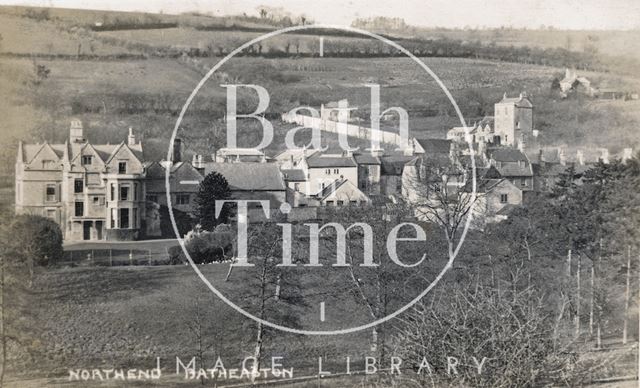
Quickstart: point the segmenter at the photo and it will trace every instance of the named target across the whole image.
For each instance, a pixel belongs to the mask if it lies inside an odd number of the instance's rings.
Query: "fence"
[[[163,254],[153,253],[149,250],[123,249],[86,249],[82,250],[73,250],[65,251],[62,258],[52,264],[62,266],[117,266],[140,265],[164,265],[170,263],[170,257],[167,248]]]

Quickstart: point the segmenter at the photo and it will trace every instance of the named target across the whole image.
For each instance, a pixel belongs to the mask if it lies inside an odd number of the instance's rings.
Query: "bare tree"
[[[261,320],[275,322],[294,327],[299,326],[299,316],[292,310],[292,306],[299,306],[303,305],[300,295],[300,290],[294,277],[285,268],[278,265],[282,257],[282,252],[284,241],[277,225],[266,223],[249,226],[247,241],[249,260],[253,267],[234,272],[232,280],[242,279],[250,284],[250,291],[242,296],[242,301],[251,309],[253,314]],[[252,380],[258,375],[265,346],[265,341],[271,332],[262,322],[255,322],[254,348],[253,355],[255,361],[252,368]],[[296,252],[295,246],[291,252]]]

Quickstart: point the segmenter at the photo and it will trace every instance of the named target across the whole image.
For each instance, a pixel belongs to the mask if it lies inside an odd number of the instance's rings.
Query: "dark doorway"
[[[103,221],[96,221],[95,225],[97,234],[97,240],[102,240],[103,238]]]
[[[83,223],[83,240],[90,240],[91,236],[91,223],[90,221],[86,221],[84,222]]]

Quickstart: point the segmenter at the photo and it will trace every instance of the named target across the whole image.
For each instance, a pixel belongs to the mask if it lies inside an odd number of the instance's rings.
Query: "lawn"
[[[38,288],[37,324],[42,330],[42,353],[47,357],[38,364],[41,372],[65,375],[67,368],[128,367],[148,364],[157,356],[169,361],[177,356],[187,359],[196,354],[196,340],[189,328],[198,314],[206,323],[207,339],[213,347],[209,357],[219,353],[230,364],[252,353],[255,327],[252,322],[241,316],[213,295],[196,276],[192,268],[187,266],[72,268],[48,270],[39,275]],[[304,337],[278,332],[276,342],[267,338],[267,354],[282,356],[299,371],[315,367],[319,353],[329,359],[347,354],[358,360],[368,353],[367,343],[370,333],[323,337]],[[223,281],[228,269],[226,264],[200,266],[202,271],[214,284],[225,286],[227,295],[238,294],[243,288],[242,274],[236,270],[227,284]],[[326,320],[351,321],[361,309],[348,298],[343,298],[342,303],[327,303],[331,308]],[[307,325],[319,325],[315,307],[308,312],[302,311]],[[311,289],[318,285],[306,284]]]

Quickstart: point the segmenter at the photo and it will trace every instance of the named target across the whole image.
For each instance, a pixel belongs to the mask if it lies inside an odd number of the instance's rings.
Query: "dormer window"
[[[82,165],[91,165],[92,163],[92,155],[86,155],[82,156]]]
[[[123,161],[118,163],[118,173],[121,174],[126,174],[127,170],[127,163]]]

